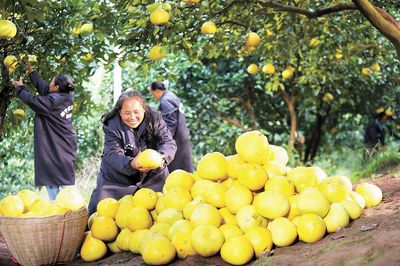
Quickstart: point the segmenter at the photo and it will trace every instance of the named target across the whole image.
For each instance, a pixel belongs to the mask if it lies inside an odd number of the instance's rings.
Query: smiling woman
[[[113,109],[102,117],[103,126],[103,130],[105,134],[105,140],[102,161],[100,171],[97,180],[97,186],[92,194],[89,205],[89,214],[95,213],[97,203],[104,198],[110,197],[118,200],[124,196],[130,194],[134,194],[139,188],[144,187],[150,188],[156,191],[161,191],[166,178],[169,173],[166,165],[172,161],[176,152],[176,145],[166,124],[162,119],[160,113],[151,109],[147,104],[141,94],[136,91],[128,90],[121,94]],[[154,169],[140,164],[138,157],[138,153],[147,149],[152,149],[158,152],[163,158],[161,166]]]

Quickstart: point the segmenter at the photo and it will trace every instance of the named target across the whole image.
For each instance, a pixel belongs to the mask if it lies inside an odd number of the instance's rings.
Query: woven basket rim
[[[69,217],[69,216],[78,214],[81,212],[86,213],[82,211],[86,210],[87,212],[87,208],[88,207],[84,206],[79,209],[74,211],[68,210],[68,211],[64,213],[47,216],[36,216],[30,217],[10,216],[6,216],[0,215],[0,223],[2,223],[2,221],[20,221],[39,220],[52,220],[63,219]]]

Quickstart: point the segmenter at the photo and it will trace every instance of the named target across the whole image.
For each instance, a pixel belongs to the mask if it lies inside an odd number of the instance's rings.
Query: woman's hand
[[[23,80],[21,76],[19,80],[11,80],[12,85],[16,88],[20,86],[21,86],[25,85],[23,84]]]
[[[131,164],[132,168],[136,169],[140,172],[146,173],[150,171],[151,170],[153,169],[146,167],[142,167],[137,161],[135,157],[131,162]]]
[[[30,73],[34,70],[33,69],[32,66],[28,59],[29,58],[24,57],[22,61],[23,61],[25,68],[29,74]]]

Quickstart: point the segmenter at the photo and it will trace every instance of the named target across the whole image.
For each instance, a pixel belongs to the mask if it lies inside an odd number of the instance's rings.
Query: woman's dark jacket
[[[166,165],[150,171],[146,175],[131,167],[131,162],[138,152],[150,148],[156,150],[163,155],[167,164],[173,160],[176,150],[176,145],[168,129],[159,112],[151,110],[145,113],[145,117],[139,127],[135,129],[126,126],[118,115],[104,122],[103,129],[105,135],[104,146],[100,171],[97,181],[97,186],[92,194],[89,205],[89,213],[95,212],[97,204],[100,200],[109,197],[119,199],[128,194],[134,194],[136,190],[143,187],[150,188],[156,191],[161,191],[166,178],[169,173]],[[154,128],[153,132],[149,132],[147,125],[151,122],[150,112],[152,116]]]
[[[77,137],[71,120],[73,105],[73,95],[70,93],[49,93],[49,86],[40,76],[37,71],[32,71],[29,76],[40,96],[34,96],[29,93],[25,86],[16,87],[17,96],[35,112],[34,125],[34,160],[35,182],[35,186],[50,186],[71,185],[75,185],[75,164],[77,148]]]

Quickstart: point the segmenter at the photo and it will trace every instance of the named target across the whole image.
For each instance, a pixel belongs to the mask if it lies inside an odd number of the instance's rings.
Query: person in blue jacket
[[[77,136],[72,123],[73,97],[72,92],[75,87],[71,78],[65,74],[59,74],[53,77],[49,85],[42,79],[37,71],[33,70],[31,65],[28,61],[24,59],[25,66],[31,80],[39,95],[33,96],[28,90],[22,79],[11,81],[16,90],[16,95],[35,112],[34,127],[34,160],[35,186],[45,186],[47,190],[50,200],[54,200],[59,191],[62,186],[71,185],[75,184],[76,155],[77,149]]]
[[[128,90],[121,94],[114,107],[111,111],[102,116],[103,129],[105,137],[104,142],[104,146],[100,171],[97,180],[97,185],[92,194],[89,205],[89,214],[95,213],[99,200],[110,197],[118,200],[124,196],[129,194],[133,194],[140,188],[150,188],[156,191],[162,191],[165,180],[169,173],[167,166],[174,158],[176,151],[176,145],[166,124],[163,120],[159,112],[151,109],[147,104],[144,98],[138,91]],[[136,159],[139,152],[147,149],[153,149],[159,152],[163,156],[164,164],[160,167],[152,170],[145,168],[138,164]]]
[[[163,83],[153,82],[150,87],[150,92],[154,98],[160,101],[160,103],[158,108],[172,135],[177,145],[177,152],[173,161],[168,166],[169,171],[171,172],[177,169],[181,169],[191,173],[193,172],[193,165],[191,147],[190,142],[189,131],[186,124],[186,120],[182,104],[177,96],[172,92],[166,89],[165,85]]]

